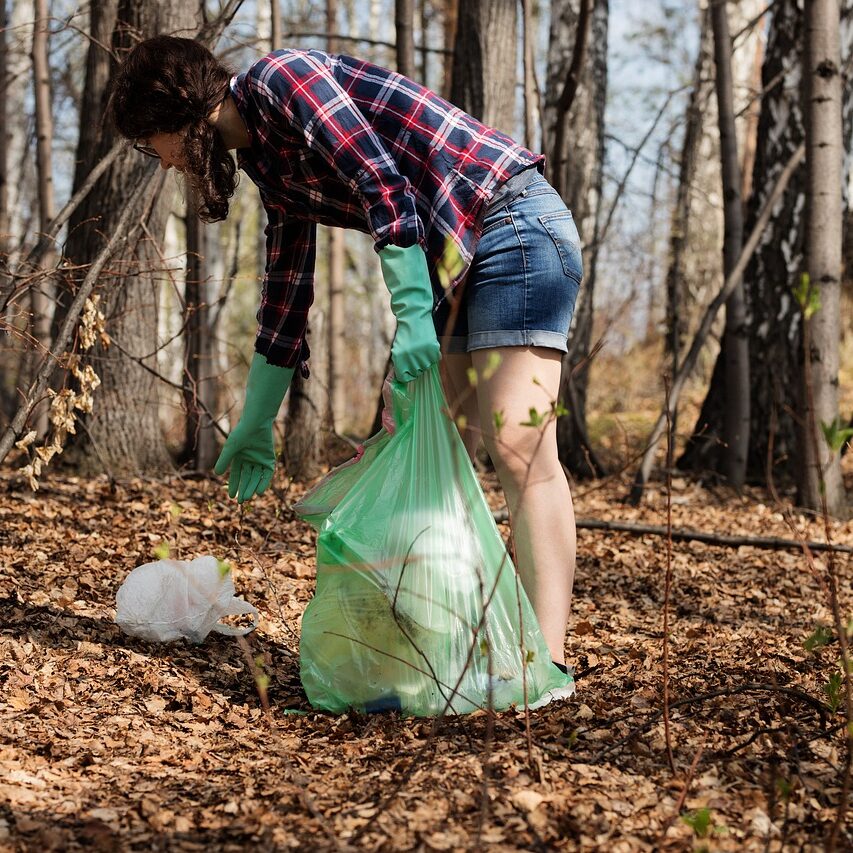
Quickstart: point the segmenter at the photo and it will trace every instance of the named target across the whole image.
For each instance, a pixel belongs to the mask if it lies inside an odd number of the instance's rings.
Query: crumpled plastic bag
[[[436,365],[412,382],[387,384],[386,404],[394,422],[363,444],[355,458],[335,469],[293,507],[297,513],[318,528],[316,593],[302,617],[300,644],[300,676],[311,706],[333,712],[395,709],[416,716],[465,713],[490,706],[497,710],[527,703],[531,708],[573,693],[573,679],[554,666],[531,605],[521,585],[457,431],[447,412]]]
[[[201,556],[189,562],[167,559],[141,565],[132,571],[118,590],[116,598],[116,622],[126,634],[150,641],[168,641],[183,638],[200,644],[211,631],[233,636],[243,636],[258,627],[259,612],[249,603],[235,596],[235,589],[229,567],[212,556]],[[252,626],[241,628],[220,624],[222,616],[249,614],[255,618]]]

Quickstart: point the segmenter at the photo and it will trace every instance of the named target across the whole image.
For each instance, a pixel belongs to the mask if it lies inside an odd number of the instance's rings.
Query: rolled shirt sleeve
[[[308,148],[319,155],[352,190],[361,202],[377,253],[388,244],[405,247],[416,244],[425,245],[424,226],[417,212],[414,195],[408,178],[400,173],[394,160],[357,106],[321,59],[308,53],[295,52],[282,56],[272,54],[255,64],[250,71],[261,115],[267,123],[287,136],[297,135]]]

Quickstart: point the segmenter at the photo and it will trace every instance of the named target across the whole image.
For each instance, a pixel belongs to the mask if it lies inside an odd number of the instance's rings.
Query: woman
[[[517,566],[555,663],[565,671],[564,644],[575,564],[575,527],[570,490],[557,454],[554,404],[558,396],[561,363],[581,275],[579,239],[569,211],[543,177],[544,159],[472,118],[417,83],[371,63],[314,50],[281,50],[264,57],[235,77],[195,40],[158,36],[136,45],[117,73],[109,108],[114,125],[141,151],[186,174],[201,194],[200,216],[207,221],[224,219],[237,181],[231,152],[257,187],[267,213],[267,261],[255,348],[242,416],[226,442],[215,469],[221,475],[230,467],[229,494],[242,502],[268,488],[275,464],[272,424],[294,372],[309,356],[304,334],[312,298],[316,222],[371,233],[398,324],[391,356],[397,377],[409,381],[440,358],[439,335],[444,343],[442,369],[447,395],[464,417],[463,437],[470,454],[482,435],[504,489],[513,525]]]

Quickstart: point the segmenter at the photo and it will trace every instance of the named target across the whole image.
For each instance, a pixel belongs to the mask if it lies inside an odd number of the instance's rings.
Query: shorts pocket
[[[541,215],[537,218],[553,241],[559,254],[565,274],[580,283],[583,272],[582,260],[579,236],[571,212],[567,210],[562,210]]]

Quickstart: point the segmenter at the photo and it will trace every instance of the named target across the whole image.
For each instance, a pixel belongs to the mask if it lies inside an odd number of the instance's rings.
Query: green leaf
[[[466,371],[466,373],[469,385],[471,388],[477,387],[478,381],[478,375],[476,369],[470,366]]]
[[[569,409],[564,406],[562,402],[556,400],[552,405],[552,412],[555,417],[562,417],[570,414]]]
[[[444,250],[437,266],[437,273],[441,284],[445,292],[448,292],[453,281],[461,272],[464,267],[464,261],[455,243],[452,238],[448,237],[445,242]]]
[[[818,626],[812,634],[805,641],[803,645],[807,651],[813,651],[827,645],[833,638],[833,634],[830,628],[826,626]]]
[[[837,416],[830,425],[821,421],[821,428],[828,446],[834,454],[839,453],[842,449],[853,437],[853,428],[849,427]]]
[[[494,411],[493,414],[493,420],[495,428],[496,434],[499,434],[502,428],[506,422],[505,417],[503,411]]]
[[[166,560],[170,558],[170,546],[168,542],[163,542],[153,549],[154,556],[159,560]]]
[[[489,649],[489,644],[487,639],[483,638],[480,642],[479,646],[480,654],[484,656],[488,655]]]
[[[842,674],[840,671],[833,673],[828,682],[823,689],[828,698],[828,705],[833,713],[837,711],[841,704],[842,700],[841,694],[842,682]]]
[[[487,363],[483,371],[483,375],[486,380],[491,379],[495,372],[496,372],[502,361],[502,356],[498,353],[493,351],[488,354]]]
[[[231,570],[230,564],[224,561],[217,559],[217,564],[221,579],[228,575]]]
[[[535,652],[532,650],[528,650],[526,654],[526,663],[531,665],[535,659]]]
[[[685,814],[681,815],[681,820],[686,824],[692,828],[696,836],[702,838],[707,837],[711,827],[711,812],[707,807],[701,809],[693,810]]]
[[[529,420],[519,424],[522,426],[538,427],[543,423],[545,418],[535,408],[531,407],[529,410]]]
[[[817,288],[812,286],[809,274],[805,271],[801,276],[799,284],[794,287],[794,295],[807,321],[821,308],[820,292]]]
[[[783,777],[776,778],[776,786],[779,796],[784,802],[788,801],[792,792],[792,786],[791,782]]]

